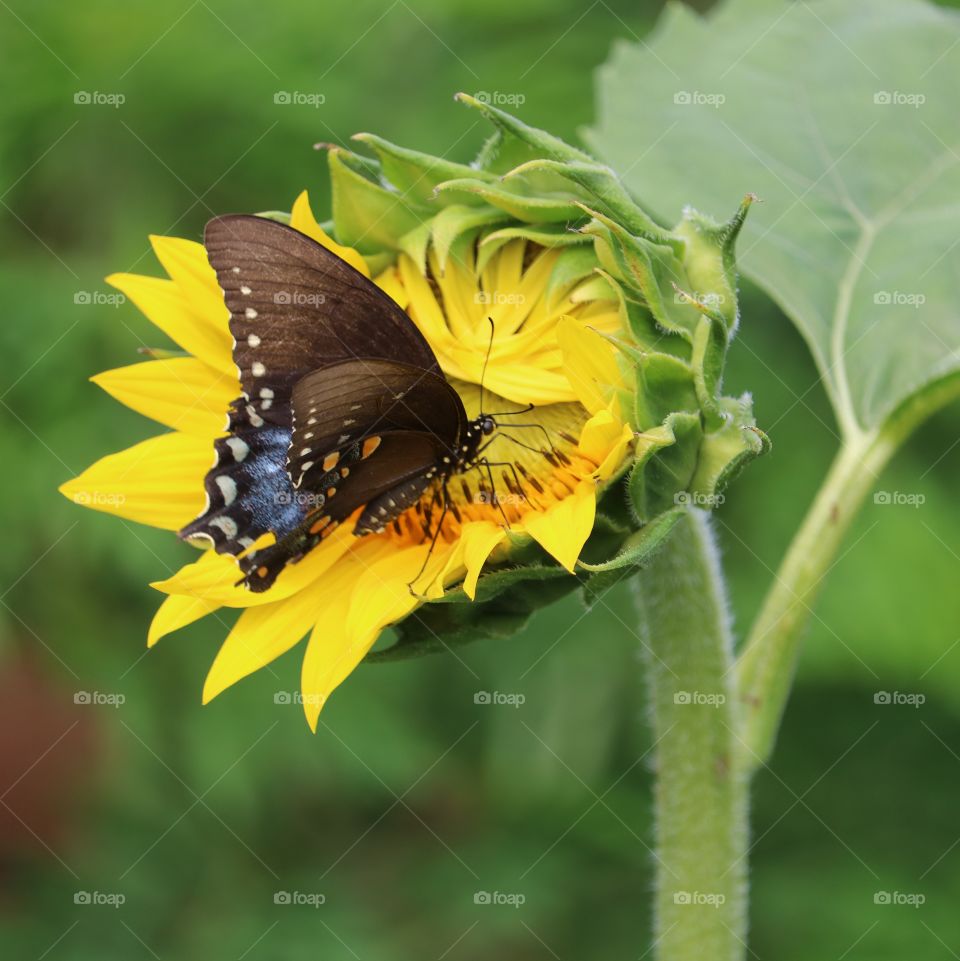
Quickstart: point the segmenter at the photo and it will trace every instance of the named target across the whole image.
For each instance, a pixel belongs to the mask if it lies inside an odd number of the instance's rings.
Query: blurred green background
[[[158,272],[145,238],[150,231],[196,238],[213,213],[286,207],[304,186],[325,216],[327,177],[314,141],[344,142],[358,129],[465,161],[485,132],[451,97],[458,90],[521,94],[520,117],[570,139],[592,116],[591,74],[617,38],[640,38],[652,27],[659,2],[405,0],[318,5],[296,0],[141,4],[0,2],[0,289],[5,315],[0,326],[0,456],[5,526],[0,575],[0,940],[9,958],[134,959],[138,958],[529,959],[639,958],[648,950],[650,760],[641,671],[628,596],[618,589],[587,619],[574,599],[544,612],[519,636],[448,656],[360,669],[332,701],[313,737],[298,706],[274,703],[298,686],[300,648],[201,710],[201,681],[228,624],[211,619],[144,650],[145,631],[160,597],[146,586],[193,556],[171,536],[70,506],[54,489],[96,458],[156,432],[151,424],[115,404],[85,380],[92,372],[136,361],[138,347],[160,339],[132,306],[74,302],[109,293],[101,277],[115,270]],[[882,488],[924,494],[922,508],[866,506],[833,572],[812,624],[777,755],[758,780],[753,816],[753,958],[936,959],[958,955],[960,736],[960,517],[955,506],[960,411],[953,407],[922,429],[889,469]],[[729,393],[750,389],[775,451],[748,469],[717,516],[738,629],[747,625],[836,447],[831,415],[802,340],[765,297],[746,287],[741,338],[730,356]],[[875,706],[877,690],[925,693],[924,708]],[[923,892],[923,908],[877,907],[876,891]],[[524,694],[523,707],[475,705],[480,690]],[[321,107],[274,104],[279,90],[324,94]],[[122,107],[74,104],[76,91],[124,94]],[[523,906],[474,904],[480,891],[523,895]],[[120,707],[74,704],[78,691],[123,696]]]

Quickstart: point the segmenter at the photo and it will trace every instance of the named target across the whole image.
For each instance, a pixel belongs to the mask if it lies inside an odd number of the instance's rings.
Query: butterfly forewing
[[[417,367],[439,373],[436,358],[420,332],[398,305],[374,284],[340,258],[300,232],[270,219],[244,215],[229,215],[210,220],[205,231],[205,246],[230,312],[230,329],[236,343],[234,353],[244,394],[262,419],[282,424],[287,411],[284,401],[295,382],[305,373],[338,360],[359,357],[401,359]]]
[[[418,500],[444,463],[450,464],[467,424],[462,402],[443,376],[433,352],[410,318],[372,282],[314,240],[273,220],[233,214],[209,221],[204,244],[225,298],[243,394],[232,403],[227,435],[215,441],[215,463],[204,480],[209,504],[201,515],[181,531],[181,537],[210,541],[217,551],[241,554],[263,533],[274,533],[277,542],[240,558],[245,582],[256,591],[267,590],[288,562],[296,561],[345,520],[358,513],[357,535],[375,531]]]

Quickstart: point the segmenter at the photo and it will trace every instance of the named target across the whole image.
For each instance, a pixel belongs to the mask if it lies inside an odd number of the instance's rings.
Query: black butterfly
[[[468,420],[461,398],[446,380],[429,345],[408,316],[372,282],[327,249],[301,233],[270,219],[232,214],[209,221],[203,242],[228,306],[242,395],[231,404],[226,436],[215,441],[216,462],[204,478],[208,504],[200,516],[180,531],[180,537],[210,542],[218,552],[240,555],[267,531],[276,535],[276,543],[239,558],[244,584],[257,593],[269,588],[287,563],[299,560],[355,511],[364,508],[353,529],[358,536],[381,531],[435,485],[447,510],[446,484],[451,476],[477,465],[482,442],[498,426],[489,414]]]

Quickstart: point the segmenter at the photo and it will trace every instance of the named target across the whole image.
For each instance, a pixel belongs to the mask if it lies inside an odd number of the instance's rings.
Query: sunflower
[[[361,662],[384,628],[456,584],[472,599],[483,567],[506,557],[512,545],[531,538],[571,573],[593,527],[598,489],[620,471],[635,435],[620,413],[623,380],[614,347],[600,335],[620,330],[617,301],[583,297],[583,281],[547,289],[559,252],[513,238],[478,265],[477,251],[440,269],[434,252],[424,274],[407,254],[372,279],[404,309],[425,336],[471,417],[479,413],[481,373],[489,350],[484,377],[484,408],[495,412],[533,405],[516,428],[504,417],[498,475],[464,474],[451,485],[452,505],[435,542],[426,534],[420,504],[381,533],[357,538],[347,522],[299,562],[285,569],[271,589],[258,595],[239,585],[236,559],[210,549],[169,578],[151,585],[166,595],[148,632],[148,644],[225,606],[242,610],[215,659],[203,688],[204,703],[299,643],[308,634],[301,679],[302,703],[312,728],[329,694]],[[170,531],[182,528],[204,509],[203,481],[232,401],[240,392],[223,296],[202,245],[178,238],[152,237],[153,248],[169,279],[118,273],[106,278],[189,356],[150,360],[100,374],[92,380],[121,403],[173,430],[101,459],[60,489],[76,502]],[[371,265],[355,250],[336,243],[315,220],[305,191],[293,205],[289,225],[325,246],[369,278]]]
[[[638,564],[668,530],[679,504],[717,502],[716,494],[766,443],[753,421],[750,398],[720,395],[723,361],[738,322],[733,245],[750,199],[726,225],[687,210],[672,232],[656,226],[629,197],[610,170],[553,137],[472,98],[461,97],[497,128],[474,165],[460,165],[359,134],[378,157],[375,161],[338,148],[330,153],[333,223],[319,225],[303,191],[286,214],[270,214],[341,257],[393,299],[423,334],[471,419],[483,412],[498,415],[488,465],[451,478],[449,509],[438,519],[430,492],[383,530],[357,537],[351,517],[259,593],[244,588],[236,558],[210,549],[153,588],[166,595],[148,631],[148,645],[224,607],[241,611],[206,676],[204,703],[307,638],[302,665],[302,704],[312,729],[328,696],[365,657],[387,625],[398,625],[401,641],[413,610],[441,599],[495,614],[493,599],[506,592],[512,618],[559,595],[537,584],[555,576],[587,586]],[[177,532],[206,509],[204,481],[240,386],[224,297],[203,245],[180,238],[151,238],[166,279],[119,273],[107,278],[182,350],[92,377],[113,398],[171,430],[101,459],[60,490],[77,503]],[[589,537],[600,530],[614,535],[620,551],[607,562],[589,565],[580,556]],[[274,539],[269,532],[248,547],[256,551]],[[629,470],[624,489],[613,482]]]

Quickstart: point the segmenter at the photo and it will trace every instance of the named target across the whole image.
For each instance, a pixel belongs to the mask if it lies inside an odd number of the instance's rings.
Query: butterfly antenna
[[[491,354],[495,330],[495,326],[493,318],[488,316],[491,332],[482,368],[480,380],[480,402],[479,409],[482,415],[484,411],[484,385],[487,368]]]

